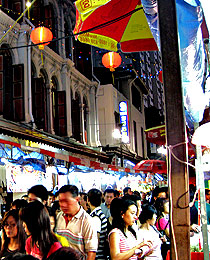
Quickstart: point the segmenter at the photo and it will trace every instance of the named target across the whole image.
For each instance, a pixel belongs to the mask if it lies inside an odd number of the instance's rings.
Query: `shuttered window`
[[[13,75],[12,90],[13,116],[13,120],[16,121],[23,121],[25,120],[24,105],[24,65],[22,64],[18,64],[20,65],[13,65]]]
[[[60,136],[66,136],[67,134],[67,126],[66,109],[66,92],[64,91],[55,91],[55,133]]]
[[[35,123],[38,129],[42,129],[45,131],[47,131],[47,122],[46,103],[46,92],[44,86],[44,81],[42,77],[40,78],[33,78],[32,81],[32,110]]]

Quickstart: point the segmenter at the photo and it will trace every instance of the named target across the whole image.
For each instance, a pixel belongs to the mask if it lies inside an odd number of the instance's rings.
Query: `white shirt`
[[[149,230],[143,229],[139,229],[138,234],[138,236],[139,242],[146,241],[151,241],[153,243],[153,247],[155,247],[155,248],[152,254],[144,258],[146,260],[162,260],[161,250],[161,246],[162,242],[160,238],[159,239],[159,234],[151,227],[150,226]]]

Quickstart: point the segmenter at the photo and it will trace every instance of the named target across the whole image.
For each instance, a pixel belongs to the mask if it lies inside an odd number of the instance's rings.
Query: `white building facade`
[[[146,146],[144,133],[145,127],[145,122],[143,102],[143,95],[139,87],[135,84],[135,80],[139,80],[138,78],[136,79],[131,79],[126,82],[124,86],[124,94],[120,93],[112,84],[104,85],[99,86],[97,94],[97,99],[98,113],[100,133],[100,141],[102,146],[117,147],[121,147],[124,151],[126,150],[135,155],[135,158],[139,157],[144,158],[146,157]],[[123,140],[122,135],[117,137],[113,134],[116,129],[119,129],[121,133],[123,125],[120,121],[120,111],[119,104],[124,101],[125,101],[127,105],[128,127],[128,134],[129,138],[128,142]],[[136,99],[138,99],[138,104],[135,103],[134,98],[134,94]]]

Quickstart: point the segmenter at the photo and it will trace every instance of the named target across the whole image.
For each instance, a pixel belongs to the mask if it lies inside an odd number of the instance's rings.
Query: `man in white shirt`
[[[59,194],[59,201],[60,207],[62,211],[58,214],[57,219],[56,232],[60,235],[66,237],[69,242],[70,246],[71,247],[80,251],[84,255],[87,260],[94,260],[95,258],[98,245],[97,233],[93,226],[93,221],[89,214],[79,205],[79,195],[78,188],[73,185],[63,185],[58,192]]]

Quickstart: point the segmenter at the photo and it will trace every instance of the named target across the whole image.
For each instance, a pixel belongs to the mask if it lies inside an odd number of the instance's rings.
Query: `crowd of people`
[[[78,188],[74,185],[63,185],[56,194],[50,192],[42,185],[35,185],[29,189],[27,194],[20,199],[13,200],[9,211],[5,213],[1,222],[1,244],[0,259],[8,260],[11,259],[28,259],[51,260],[64,259],[78,260],[82,259],[93,260],[130,260],[145,259],[164,260],[168,249],[170,233],[169,222],[169,203],[168,199],[167,188],[162,188],[156,187],[153,191],[150,197],[133,190],[129,187],[124,188],[122,195],[118,190],[110,189],[106,189],[103,194],[100,190],[94,188],[85,193],[79,193]]]

